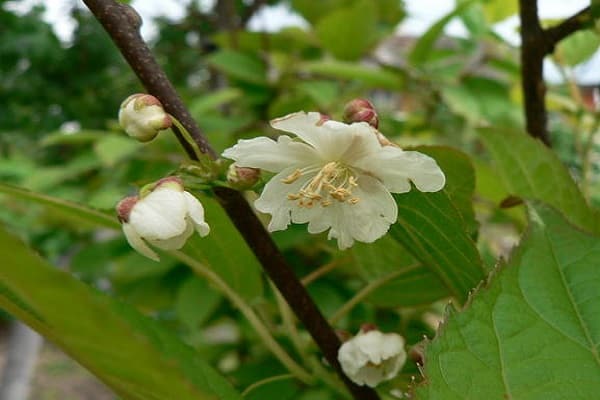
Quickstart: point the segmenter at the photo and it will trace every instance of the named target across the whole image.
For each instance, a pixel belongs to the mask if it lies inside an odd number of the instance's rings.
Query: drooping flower
[[[404,346],[405,343],[403,337],[394,333],[383,333],[378,330],[371,328],[371,330],[363,329],[355,336],[351,339],[342,344],[338,352],[338,359],[345,374],[354,382],[359,385],[367,385],[370,387],[375,387],[383,381],[393,379],[397,374],[406,361],[407,355]]]
[[[166,250],[180,249],[195,230],[202,236],[206,236],[210,229],[204,218],[204,208],[198,199],[185,190],[180,179],[176,177],[169,177],[161,180],[147,188],[142,189],[140,196],[134,196],[123,199],[117,206],[117,213],[122,224],[122,228],[128,242],[133,248],[143,255],[158,262],[160,257],[149,247],[148,243],[161,249]]]
[[[390,193],[403,193],[411,190],[411,181],[419,191],[434,192],[442,189],[446,178],[434,159],[415,151],[406,151],[394,146],[382,146],[378,140],[377,130],[365,122],[347,124],[326,119],[316,112],[299,112],[271,121],[273,128],[295,134],[296,138],[281,134],[277,141],[264,137],[238,141],[236,145],[224,151],[223,156],[235,160],[238,166],[257,168],[277,173],[265,186],[261,195],[255,203],[256,210],[273,215],[267,229],[274,231],[286,229],[290,223],[308,223],[308,232],[319,233],[329,229],[328,237],[337,239],[339,248],[344,249],[350,247],[354,241],[372,242],[385,234],[397,218],[397,206]]]
[[[171,127],[172,123],[172,119],[165,111],[162,105],[158,99],[151,95],[138,93],[130,96],[121,103],[118,117],[119,123],[128,135],[142,142],[147,142],[153,139],[160,131]]]

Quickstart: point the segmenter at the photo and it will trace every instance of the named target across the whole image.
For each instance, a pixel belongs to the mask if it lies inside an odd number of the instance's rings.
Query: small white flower
[[[375,387],[383,381],[393,379],[397,374],[406,361],[407,355],[404,349],[404,340],[402,336],[394,333],[389,333],[385,334],[377,330],[372,330],[365,332],[361,330],[356,336],[342,344],[338,352],[338,359],[345,374],[354,382],[359,385],[367,385],[370,387]]]
[[[432,192],[442,190],[446,178],[434,159],[415,151],[404,151],[394,146],[382,146],[378,140],[377,130],[365,122],[347,124],[326,119],[316,112],[299,112],[271,121],[272,127],[297,135],[297,140],[283,134],[275,141],[266,137],[242,140],[224,152],[222,156],[235,160],[238,166],[264,169],[277,174],[266,184],[260,197],[255,203],[257,210],[273,215],[268,228],[272,232],[285,229],[291,223],[308,223],[308,232],[319,233],[329,229],[328,239],[336,238],[340,249],[348,248],[357,240],[363,242],[372,242],[384,235],[397,219],[397,206],[390,192],[401,193],[410,191],[412,181],[419,191]]]
[[[210,229],[204,218],[204,208],[198,199],[185,190],[179,178],[172,177],[159,180],[149,192],[141,197],[136,196],[123,199],[117,206],[117,210],[123,231],[129,244],[141,254],[155,261],[159,261],[159,256],[147,245],[147,242],[163,250],[171,250],[180,249],[195,230],[202,236],[206,236]]]
[[[120,107],[118,118],[121,126],[126,132],[130,136],[142,142],[146,142],[152,140],[162,130],[169,128],[172,124],[171,118],[165,111],[161,103],[156,97],[146,94],[134,94],[125,99]]]

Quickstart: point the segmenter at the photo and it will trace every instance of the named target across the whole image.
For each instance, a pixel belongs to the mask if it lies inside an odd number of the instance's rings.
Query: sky
[[[405,0],[409,17],[403,21],[398,28],[398,32],[404,34],[419,35],[455,7],[455,0]],[[52,24],[57,35],[63,40],[68,42],[76,23],[69,18],[68,11],[75,0],[18,0],[9,2],[8,6],[19,11],[25,11],[36,4],[44,4],[46,8],[45,19]],[[191,0],[133,0],[132,5],[140,14],[145,22],[142,28],[142,36],[147,40],[151,40],[156,34],[156,28],[151,21],[153,17],[160,16],[176,19],[183,17],[185,6]],[[300,16],[293,14],[284,4],[274,7],[265,7],[250,20],[249,29],[256,30],[276,31],[287,26],[308,26]],[[590,4],[590,0],[538,0],[540,19],[560,19],[572,15]],[[580,83],[600,83],[600,51],[586,66],[579,67],[574,71]],[[517,29],[519,22],[517,15],[508,18],[495,26],[495,30],[509,42],[515,45],[519,45],[519,37]],[[459,19],[455,18],[445,28],[447,34],[457,36],[467,36],[467,30]],[[549,62],[546,66],[548,79],[555,81],[558,75]],[[217,0],[200,0],[200,6],[210,9]]]

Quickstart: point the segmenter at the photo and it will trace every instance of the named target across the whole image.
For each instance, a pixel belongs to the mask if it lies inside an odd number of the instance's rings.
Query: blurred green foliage
[[[299,277],[328,264],[336,266],[307,287],[328,318],[367,285],[375,285],[372,293],[340,319],[336,327],[354,332],[366,321],[378,323],[383,330],[401,332],[412,346],[425,335],[432,336],[442,316],[441,309],[452,293],[461,304],[500,256],[506,256],[526,225],[524,205],[508,208],[500,206],[509,196],[541,200],[563,213],[568,221],[590,231],[597,232],[597,213],[586,205],[600,202],[598,103],[589,102],[588,88],[578,86],[567,68],[590,58],[600,44],[597,33],[585,29],[561,43],[553,57],[567,80],[549,88],[550,129],[555,147],[552,151],[524,135],[517,49],[495,33],[491,26],[516,12],[517,1],[465,0],[419,37],[401,36],[394,31],[406,16],[405,4],[398,0],[256,1],[220,0],[208,11],[192,0],[181,20],[156,19],[158,33],[150,46],[216,151],[221,151],[241,138],[275,134],[266,121],[299,110],[316,110],[340,120],[344,103],[356,97],[370,98],[378,110],[381,132],[403,147],[430,144],[419,149],[437,159],[449,178],[445,191],[434,196],[415,192],[397,197],[402,222],[392,228],[392,234],[371,245],[359,244],[344,254],[322,235],[309,235],[298,225],[273,236]],[[185,158],[173,136],[162,132],[154,142],[144,145],[131,141],[115,123],[120,102],[141,87],[102,28],[86,10],[75,6],[70,12],[77,24],[70,43],[62,43],[42,17],[41,6],[19,16],[0,0],[0,141],[1,221],[45,257],[96,289],[128,302],[180,336],[204,358],[221,370],[240,391],[259,380],[287,372],[261,343],[254,329],[218,290],[177,259],[167,256],[157,265],[132,252],[122,236],[85,217],[86,223],[58,203],[49,208],[45,198],[6,185],[15,185],[50,197],[80,203],[109,214],[118,200],[148,183],[176,171]],[[185,250],[234,288],[253,308],[283,347],[299,361],[314,360],[317,350],[301,331],[299,343],[291,339],[277,295],[261,276],[257,263],[209,194],[203,197],[215,236],[191,242]],[[249,31],[247,22],[260,10],[256,6],[282,5],[306,19],[307,28],[288,27],[276,32]],[[251,391],[247,398],[278,398],[283,390],[292,398],[325,399],[334,397],[325,379],[308,392],[294,380],[280,380]],[[383,391],[406,390],[418,368],[412,362],[397,379],[384,385]],[[452,38],[443,32],[448,23],[457,18],[463,21],[470,35]]]

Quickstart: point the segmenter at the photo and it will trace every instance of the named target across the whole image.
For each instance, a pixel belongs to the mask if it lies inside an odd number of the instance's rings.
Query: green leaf
[[[595,32],[591,30],[581,30],[573,33],[558,43],[555,51],[559,61],[569,66],[573,66],[581,63],[585,61],[595,54],[600,45],[600,36]]]
[[[50,208],[57,210],[86,223],[93,226],[100,226],[115,229],[121,229],[116,217],[94,209],[75,203],[31,191],[14,186],[0,183],[0,192],[16,198],[34,202]]]
[[[491,24],[501,21],[509,17],[518,13],[518,0],[488,0],[484,2],[483,9],[485,15],[488,23]]]
[[[209,367],[196,353],[155,322],[142,316],[131,308],[91,289],[69,275],[50,266],[31,252],[26,246],[13,236],[0,228],[0,250],[3,255],[2,267],[0,271],[0,306],[25,322],[59,346],[113,389],[117,395],[130,400],[158,400],[241,399],[226,380]]]
[[[399,211],[398,222],[391,226],[390,234],[404,246],[419,261],[433,272],[453,296],[461,303],[466,300],[470,291],[477,286],[484,276],[484,269],[481,259],[473,241],[470,237],[465,226],[463,217],[454,205],[445,191],[433,193],[423,193],[413,188],[409,193],[394,195]]]
[[[267,85],[266,72],[266,68],[264,64],[258,57],[237,51],[224,49],[210,56],[207,60],[209,64],[235,79],[245,82],[261,85]]]
[[[478,292],[462,312],[450,315],[434,340],[428,345],[425,356],[425,384],[415,390],[419,400],[437,399],[449,400],[456,399],[594,399],[600,391],[600,358],[598,354],[598,344],[600,340],[600,292],[597,285],[600,280],[600,238],[588,235],[569,225],[562,215],[546,206],[537,206],[533,211],[528,233],[506,267],[499,267],[489,283]]]
[[[335,101],[338,100],[340,93],[340,86],[336,81],[316,80],[308,81],[299,82],[297,86],[298,90],[309,96],[311,99],[321,107],[326,108],[332,106]]]
[[[463,218],[466,229],[469,234],[473,234],[477,232],[478,223],[475,218],[475,214],[473,206],[473,198],[475,190],[475,171],[470,159],[465,153],[453,148],[441,146],[419,146],[413,149],[425,154],[435,159],[438,164],[446,176],[446,183],[444,190],[458,210]]]
[[[482,129],[479,134],[492,157],[498,173],[503,181],[505,186],[512,194],[523,198],[540,200],[558,209],[573,223],[591,232],[599,232],[597,214],[587,204],[577,186],[564,166],[553,151],[545,146],[539,141],[532,138],[525,133],[506,130],[488,129]]]
[[[347,7],[340,8],[328,14],[321,18],[315,27],[315,31],[317,36],[321,42],[323,47],[337,58],[344,60],[357,60],[370,48],[376,38],[377,8],[374,2],[367,0],[361,0]]]
[[[209,286],[206,280],[195,277],[191,277],[178,289],[175,305],[175,310],[179,320],[183,322],[190,330],[197,330],[210,316],[215,311],[222,299],[221,294],[217,291]]]
[[[243,96],[243,92],[240,89],[228,87],[213,92],[204,94],[191,102],[190,105],[190,113],[195,116],[199,116],[207,113],[211,113],[219,107]]]
[[[408,59],[412,65],[416,66],[423,65],[428,60],[436,41],[443,32],[446,25],[454,18],[459,15],[471,5],[474,0],[468,0],[458,5],[454,10],[447,14],[430,27],[419,39],[414,45],[409,54]]]
[[[103,164],[108,167],[113,167],[113,166],[136,153],[143,145],[131,138],[124,136],[113,135],[107,134],[94,144],[94,151]]]
[[[188,240],[188,245],[184,248],[185,252],[204,264],[216,273],[235,291],[247,301],[252,302],[261,296],[263,292],[263,285],[260,265],[252,252],[225,212],[214,199],[204,195],[198,196],[204,207],[206,216],[211,228],[210,234],[202,239],[196,234]]]
[[[373,243],[355,243],[350,251],[354,267],[364,280],[370,283],[383,279],[385,283],[375,290],[367,297],[368,301],[378,306],[386,307],[411,306],[427,304],[450,295],[448,289],[444,286],[436,275],[423,265],[419,265],[411,254],[406,251],[398,241],[387,235]],[[393,277],[404,269],[408,270],[397,277]],[[387,280],[388,277],[394,278]]]
[[[302,63],[298,66],[298,71],[304,71],[327,77],[353,81],[358,81],[369,87],[376,88],[401,89],[403,82],[400,76],[392,72],[375,67],[370,67],[354,63],[339,61],[327,60],[329,61],[318,61]]]

